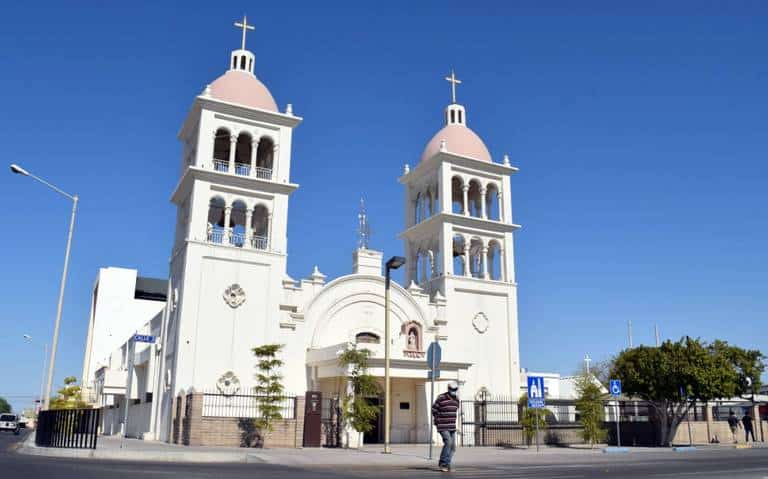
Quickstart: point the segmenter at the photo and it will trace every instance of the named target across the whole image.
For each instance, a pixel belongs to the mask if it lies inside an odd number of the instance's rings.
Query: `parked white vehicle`
[[[12,432],[17,435],[20,433],[20,429],[17,416],[12,414],[2,414],[0,417],[0,431],[8,431]]]

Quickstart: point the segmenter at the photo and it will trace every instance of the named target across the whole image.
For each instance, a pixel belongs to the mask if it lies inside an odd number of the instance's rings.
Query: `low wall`
[[[253,420],[248,418],[218,417],[206,417],[202,416],[203,402],[203,394],[198,393],[177,397],[183,417],[174,417],[173,426],[173,442],[193,446],[255,447],[259,441],[258,432],[253,425]],[[297,397],[295,403],[296,410],[295,419],[285,419],[276,421],[273,426],[273,431],[267,434],[264,443],[264,447],[301,447],[303,443],[304,409],[304,397]]]

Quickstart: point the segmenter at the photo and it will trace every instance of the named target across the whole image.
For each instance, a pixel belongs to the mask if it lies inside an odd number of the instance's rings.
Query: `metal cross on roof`
[[[449,77],[445,77],[445,80],[451,83],[452,101],[452,103],[456,104],[456,85],[462,83],[462,81],[456,78],[455,73],[452,68],[451,74]]]
[[[235,22],[234,25],[235,26],[242,29],[242,38],[241,49],[245,51],[246,38],[246,34],[247,30],[255,30],[255,26],[247,24],[247,17],[248,16],[244,15],[242,22]]]

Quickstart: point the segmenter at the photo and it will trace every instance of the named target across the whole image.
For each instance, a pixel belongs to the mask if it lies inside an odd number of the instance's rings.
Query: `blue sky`
[[[626,321],[633,320],[636,343],[653,341],[653,323],[658,322],[665,339],[686,335],[725,339],[742,346],[768,351],[767,215],[768,85],[768,9],[763,2],[644,2],[628,7],[606,2],[474,2],[303,2],[278,2],[128,2],[17,2],[5,6],[0,22],[0,88],[3,104],[0,123],[4,163],[16,162],[81,197],[61,334],[56,380],[81,371],[91,288],[99,266],[137,267],[144,276],[165,277],[176,215],[168,198],[178,178],[179,148],[175,136],[195,95],[226,69],[230,52],[241,40],[232,22],[246,13],[257,28],[248,41],[256,56],[256,71],[283,109],[289,101],[305,120],[294,134],[293,180],[302,186],[291,199],[289,215],[289,273],[296,278],[307,276],[315,263],[331,278],[350,272],[359,197],[364,195],[374,230],[372,245],[389,255],[401,253],[403,188],[396,181],[405,163],[416,164],[426,142],[442,124],[442,110],[451,97],[444,76],[452,66],[463,81],[457,95],[468,110],[468,124],[482,136],[496,159],[506,152],[521,171],[513,177],[514,222],[524,225],[515,237],[522,363],[530,369],[571,373],[586,353],[599,360],[626,346]],[[13,395],[13,404],[23,407],[39,389],[43,342],[50,342],[70,204],[65,199],[6,169],[0,176],[0,198],[3,203],[0,291],[0,395]],[[22,343],[24,333],[33,335],[36,346]]]

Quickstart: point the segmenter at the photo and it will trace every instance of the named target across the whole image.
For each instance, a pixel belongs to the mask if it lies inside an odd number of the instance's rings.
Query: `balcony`
[[[239,176],[254,177],[259,179],[271,181],[273,172],[272,168],[259,167],[251,168],[250,164],[236,162],[234,165],[234,174]],[[225,173],[230,173],[229,161],[227,160],[213,158],[213,167],[214,171]]]
[[[251,235],[248,238],[245,233],[239,232],[234,232],[230,229],[226,229],[218,227],[208,228],[207,233],[207,242],[217,244],[224,244],[240,248],[244,248],[262,250],[268,250],[269,245],[267,236]]]

